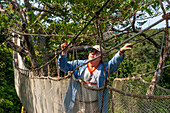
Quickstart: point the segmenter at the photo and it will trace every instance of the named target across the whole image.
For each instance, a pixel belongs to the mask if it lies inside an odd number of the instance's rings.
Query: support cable
[[[133,46],[144,41],[148,38],[150,38],[166,30],[164,29],[162,30],[161,30],[143,39],[140,39],[138,40],[134,43],[132,43]],[[110,53],[108,56],[115,54],[117,51],[116,52]],[[169,27],[170,29],[170,26]],[[106,55],[107,55],[107,54],[106,53]]]
[[[105,54],[103,55],[107,54],[113,50],[117,48],[123,44],[124,44],[133,39],[137,36],[141,35],[142,33],[148,30],[154,26],[158,24],[164,20],[165,19],[161,19],[159,20],[151,25],[151,26],[148,27],[138,33],[127,39],[121,43],[118,44],[109,50],[104,52],[103,54]],[[82,65],[87,65],[85,64],[95,60],[96,59],[102,56],[100,55],[90,60],[84,64],[83,64],[79,66],[72,71],[74,71],[78,68],[84,66]]]
[[[48,65],[49,62],[50,62],[55,58],[60,54],[63,52],[61,51],[63,51],[69,46],[73,43],[75,42],[78,37],[83,31],[83,29],[84,31],[86,27],[87,29],[87,27],[91,22],[92,21],[96,18],[96,14],[99,15],[100,13],[110,0],[107,0],[104,4],[99,10],[95,12],[95,15],[91,18],[90,22],[89,20],[88,22],[78,34],[74,37],[66,47],[62,50],[56,53],[58,54],[54,56],[55,57],[50,60],[50,61],[41,66],[37,68],[31,69],[34,71],[39,69],[46,65]]]
[[[107,83],[107,79],[105,67],[103,59],[103,55],[102,46],[102,41],[101,40],[103,36],[101,35],[103,35],[101,29],[100,25],[99,24],[99,15],[95,14],[97,15],[96,19],[96,23],[98,36],[100,38],[98,38],[100,43],[101,57],[102,60],[101,61],[103,66],[104,72],[105,81],[104,82],[104,88],[102,94],[102,99],[101,106],[100,113],[102,113],[103,104],[104,98],[104,94],[106,89]]]

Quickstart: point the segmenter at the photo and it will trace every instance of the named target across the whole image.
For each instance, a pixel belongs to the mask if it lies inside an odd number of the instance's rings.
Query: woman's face
[[[89,54],[88,59],[90,60],[100,55],[101,53],[95,49],[92,49]],[[100,56],[99,58],[95,59],[94,61],[96,62],[101,60]]]

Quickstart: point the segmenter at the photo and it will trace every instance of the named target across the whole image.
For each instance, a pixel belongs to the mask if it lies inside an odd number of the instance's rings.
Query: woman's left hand
[[[133,45],[129,43],[125,44],[119,51],[119,53],[122,57],[124,53],[124,52],[128,50],[131,50],[133,47]]]

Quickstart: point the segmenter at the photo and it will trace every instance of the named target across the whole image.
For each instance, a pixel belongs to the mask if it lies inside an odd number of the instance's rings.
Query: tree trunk
[[[43,65],[42,72],[42,76],[47,76],[50,71],[48,68],[48,65],[44,65],[46,63],[49,61],[49,58],[47,54],[48,54],[46,48],[46,38],[44,37],[39,37],[40,42],[41,40],[40,45],[42,57],[42,63],[44,66]]]

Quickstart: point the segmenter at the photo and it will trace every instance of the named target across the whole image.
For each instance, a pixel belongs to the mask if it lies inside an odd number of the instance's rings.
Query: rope
[[[102,46],[101,42],[102,44],[101,39],[102,38],[103,40],[103,36],[99,22],[99,18],[98,20],[99,17],[97,17],[96,22],[97,29],[98,33],[97,31],[98,35],[100,44],[101,55],[101,59],[104,59],[103,58],[103,56],[102,51],[103,53],[102,48],[101,46]],[[105,79],[104,88],[102,94],[102,101],[101,106],[100,113],[102,113],[103,104],[104,98],[104,93],[106,89],[107,83],[107,79],[106,72],[105,68],[104,61],[102,60],[102,63],[104,71],[104,75]]]
[[[54,77],[50,77],[50,76],[45,77],[41,76],[43,77],[39,76],[41,77],[37,76],[33,76],[30,78],[34,79],[33,78],[39,79],[37,78],[44,79],[42,78],[47,79],[47,78],[53,80],[58,81],[69,78],[72,76],[74,71],[69,71],[67,76],[61,77],[56,77],[58,78]],[[143,76],[146,76],[155,72],[157,71],[155,70],[153,71],[151,71],[144,74],[139,74],[133,77],[123,78],[116,78],[113,80],[121,80],[119,81],[126,80],[131,80],[138,79]],[[23,69],[19,68],[16,68],[17,66],[14,67],[19,71],[24,74],[23,72],[27,73],[27,74],[32,71]],[[73,79],[78,82],[79,82],[83,81],[80,79],[80,80],[75,78],[73,75]],[[163,69],[170,67],[170,65],[167,65],[162,68]],[[86,89],[88,87],[90,89],[95,89],[93,90],[97,89],[98,91],[98,88],[92,88],[87,86]],[[17,65],[15,63],[14,61],[14,65]],[[85,83],[83,82],[82,82],[83,84]],[[99,89],[101,89],[100,87]]]
[[[138,33],[127,39],[121,43],[120,43],[108,51],[103,54],[106,54],[111,51],[115,49],[123,44],[124,44],[135,38],[135,37],[140,35],[144,32],[148,30],[154,26],[158,24],[164,20],[165,19],[161,19],[159,20],[146,28]]]
[[[99,15],[102,10],[107,4],[110,0],[107,0],[104,4],[99,10],[95,12],[95,15],[91,18],[90,22],[89,20],[88,22],[84,27],[75,37],[76,38],[73,38],[67,46],[61,51],[60,52],[60,53],[66,49],[67,47],[71,45],[71,43],[74,43],[75,41],[82,32],[83,31],[84,31],[87,26],[91,23],[91,21],[95,19],[97,15]]]
[[[73,72],[77,69],[81,67],[82,66],[83,66],[92,61],[98,58],[99,57],[97,57],[93,59],[84,64],[77,67],[75,67],[77,68],[73,70]],[[152,35],[148,36],[151,37],[165,30],[161,30],[157,32]],[[56,53],[55,57],[45,64],[49,64],[57,55]],[[134,45],[144,40],[141,40],[133,44]],[[114,53],[116,52],[112,53],[112,54],[116,54]],[[110,53],[109,55],[111,55]],[[42,65],[41,67],[43,67]],[[18,67],[17,69],[19,69]],[[73,54],[73,56],[74,56],[74,55]],[[13,58],[13,60],[14,60],[14,59]],[[22,70],[22,69],[21,68],[21,70]],[[33,70],[32,69],[32,71],[33,71]],[[154,70],[154,72],[155,72],[155,71]],[[152,73],[152,72],[151,71],[151,73]],[[149,73],[148,72],[148,74],[149,74]]]
[[[73,72],[79,68],[94,60],[100,57],[102,55],[100,55],[95,58],[91,60],[90,60],[84,64],[81,65],[76,67],[73,71]],[[132,39],[139,35],[150,28],[150,25],[149,27],[143,30],[139,33],[127,39],[128,40]],[[125,43],[126,41],[123,42],[114,47],[108,51],[103,54],[106,54],[111,51],[118,47],[120,46],[118,45],[121,45]],[[161,30],[156,33],[148,37],[151,37],[163,31],[164,30]],[[161,23],[159,22],[164,21],[162,19],[152,25],[153,26],[157,23]],[[57,55],[55,57],[48,62],[45,64],[47,64],[53,60]],[[134,45],[142,41],[139,41],[139,42],[132,44]],[[41,67],[43,67],[42,65]],[[113,53],[112,52],[112,54],[113,54]],[[109,53],[109,55],[110,55],[110,54]]]
[[[159,31],[143,39],[138,40],[134,43],[132,43],[133,46],[144,41],[148,38],[150,38],[164,31],[165,31],[166,28],[162,29],[164,30],[159,30]],[[109,56],[114,54],[118,51],[114,52],[113,52],[108,55]],[[170,29],[170,26],[169,27]],[[106,53],[106,55],[107,55],[107,54]],[[106,56],[106,58],[107,58],[107,57]]]
[[[86,25],[78,34],[79,35],[75,35],[77,36],[70,41],[70,42],[62,51],[56,52],[57,54],[50,60],[46,63],[39,67],[34,69],[30,69],[33,71],[34,71],[38,70],[47,65],[51,62],[60,54],[61,54],[61,52],[65,50],[70,44],[71,46],[71,42],[72,44],[78,37],[81,33],[91,22],[98,14],[100,14],[101,11],[106,5],[110,0],[107,0],[103,6],[99,9],[100,10],[96,12],[94,16]],[[129,38],[123,42],[119,44],[113,48],[108,51],[103,54],[105,54],[113,50],[123,44],[129,41],[130,40],[131,40],[137,36],[141,34],[145,31],[146,31],[157,24],[163,21],[165,19],[160,19],[160,20],[148,27],[135,35]],[[92,61],[96,59],[95,57],[94,59],[90,60]],[[79,65],[76,69],[79,67],[80,67]],[[98,58],[101,56],[96,57]]]
[[[38,79],[49,79],[58,81],[69,78],[72,76],[73,77],[75,81],[79,82],[83,85],[81,86],[84,87],[88,89],[99,91],[99,90],[103,90],[102,99],[101,111],[99,112],[102,112],[103,102],[104,92],[106,89],[106,88],[112,91],[112,90],[119,93],[119,94],[123,94],[123,95],[132,97],[136,98],[149,99],[170,99],[170,95],[162,95],[158,96],[150,95],[138,95],[124,92],[124,91],[114,88],[108,85],[107,86],[107,81],[106,72],[105,68],[104,67],[105,76],[105,85],[103,87],[99,88],[93,88],[89,87],[84,83],[80,77],[78,78],[80,79],[75,79],[73,73],[75,70],[82,66],[87,64],[88,62],[84,64],[80,66],[79,67],[78,63],[76,69],[72,72],[69,72],[68,76],[65,76],[61,78],[57,77],[59,78],[49,77],[51,76],[43,77],[33,76],[33,78]],[[32,71],[34,71],[40,69],[48,64],[55,58],[63,51],[69,46],[73,43],[75,42],[78,37],[83,31],[91,22],[94,18],[97,18],[101,11],[106,5],[109,1],[109,0],[101,7],[99,11],[95,12],[95,15],[86,25],[76,36],[76,37],[72,39],[68,45],[64,48],[65,49],[56,53],[55,57],[45,64],[39,67],[40,68],[32,69]],[[103,57],[103,55],[111,51],[123,44],[131,40],[137,36],[142,34],[144,32],[165,19],[167,20],[167,18],[163,18],[154,24],[150,26],[142,31],[131,37],[119,44],[114,47],[108,51],[103,53],[101,51],[101,55],[91,60],[92,61],[100,57],[104,58]],[[100,25],[99,26],[98,20],[96,21],[98,32],[100,44],[100,49],[101,47],[102,41],[100,39],[102,38],[103,40],[103,37]],[[138,75],[135,77],[128,78],[128,80],[131,79],[135,79],[137,78],[144,82],[142,83],[148,83],[142,79],[141,76],[144,76],[144,74],[142,75]],[[30,70],[20,70],[19,68],[19,73],[22,74],[30,74],[29,71]],[[78,60],[77,50],[76,52],[76,56],[77,60]],[[133,44],[134,45],[140,42],[140,41]],[[102,60],[103,68],[104,66],[104,64]],[[155,73],[157,71],[156,69]],[[148,84],[153,84],[151,83],[150,83]],[[79,70],[78,72],[80,73]],[[140,40],[142,41],[144,40]],[[103,41],[104,43],[104,40]]]
[[[58,52],[55,52],[58,54],[56,55],[48,62],[41,66],[37,68],[31,70],[35,70],[34,71],[39,69],[47,65],[55,58],[60,54],[63,52],[61,51],[64,51],[67,47],[71,45],[71,43],[74,43],[78,37],[85,29],[86,27],[87,29],[87,27],[91,22],[92,21],[96,18],[97,14],[98,16],[102,10],[107,4],[110,0],[107,0],[104,4],[99,10],[95,12],[95,15],[91,18],[90,22],[89,20],[88,22],[78,34],[74,37],[66,47],[62,50]]]
[[[137,36],[141,35],[142,33],[148,30],[152,27],[163,21],[165,19],[161,19],[159,20],[150,26],[146,28],[138,33],[127,39],[121,43],[120,43],[111,49],[103,53],[104,55],[119,47],[120,45],[124,44],[133,39]],[[79,66],[72,71],[74,71],[79,68],[85,65],[87,65],[85,64],[90,62],[102,56],[100,55],[94,58],[95,59],[89,60],[89,61],[84,64],[83,64]]]
[[[146,40],[147,38],[151,38],[151,37],[156,35],[163,31],[165,31],[165,29],[161,30],[159,30],[159,31],[143,39],[136,41],[137,42],[132,45],[135,45],[141,42]]]
[[[106,88],[115,92],[120,93],[118,94],[123,94],[123,95],[132,97],[136,98],[149,99],[155,99],[159,100],[166,99],[170,99],[170,95],[162,95],[158,96],[150,95],[140,95],[128,93],[118,89],[112,87],[108,85],[107,84]],[[104,89],[104,87],[97,88],[93,88],[86,85],[85,84],[81,79],[78,79],[74,78],[74,76],[72,76],[72,75],[72,72],[68,72],[70,73],[66,76],[62,78],[43,77],[33,76],[32,79],[50,79],[55,81],[59,81],[67,78],[70,78],[71,77],[71,75],[75,81],[76,81],[81,83],[82,87],[86,88],[90,90],[99,91]],[[159,88],[164,90],[164,89],[165,88],[163,88],[159,86],[156,86]],[[166,92],[167,90],[169,93],[169,90],[165,89]],[[119,79],[114,79],[117,80]]]
[[[162,95],[158,96],[150,95],[139,95],[127,93],[117,89],[110,86],[108,86],[106,87],[110,90],[112,90],[119,93],[119,94],[123,94],[123,95],[132,97],[136,98],[149,99],[160,99],[158,100],[163,99],[170,99],[170,95]]]

